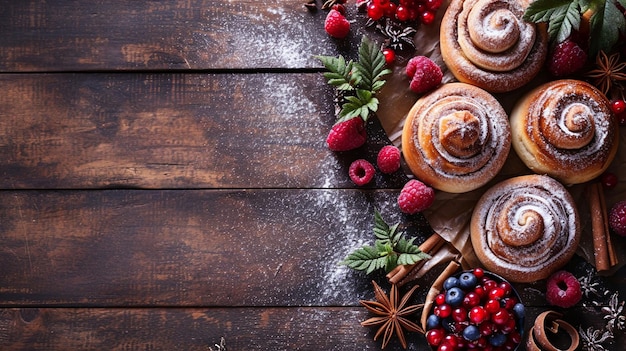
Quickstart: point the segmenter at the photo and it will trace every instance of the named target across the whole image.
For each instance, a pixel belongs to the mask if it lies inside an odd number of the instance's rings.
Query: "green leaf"
[[[399,255],[398,260],[398,264],[413,264],[419,261],[432,258],[431,256],[425,253],[420,250],[418,245],[414,244],[415,238],[408,240],[401,238],[396,245],[395,250]]]
[[[374,84],[392,71],[386,68],[386,64],[384,56],[379,48],[371,40],[364,36],[359,47],[359,57],[358,62],[354,64],[354,74],[356,77],[357,87],[368,91],[375,92],[383,87],[380,84]],[[379,89],[375,89],[376,86]]]
[[[581,18],[581,6],[579,0],[534,0],[527,8],[523,16],[524,20],[530,21],[535,23],[548,22],[548,32],[550,39],[558,43],[569,37],[573,29],[579,30]]]
[[[323,74],[329,84],[335,86],[339,90],[354,90],[353,83],[351,82],[352,71],[354,63],[351,61],[346,62],[343,56],[336,57],[328,56],[315,56],[315,58],[319,59],[328,71]]]
[[[339,264],[347,266],[355,270],[364,271],[369,274],[376,270],[386,267],[387,259],[385,255],[381,256],[378,248],[369,246],[365,246],[351,253],[342,261]]]
[[[374,233],[376,238],[380,241],[384,243],[389,243],[393,248],[397,242],[400,238],[402,234],[397,232],[397,228],[400,223],[390,226],[385,222],[380,213],[376,209],[374,220]]]
[[[618,42],[620,33],[626,33],[626,20],[624,16],[614,3],[610,1],[606,1],[596,7],[594,12],[590,20],[591,34],[590,34],[593,39],[590,43],[590,47],[589,52],[592,57],[596,55],[599,51],[603,51],[607,52],[611,51],[615,44]]]

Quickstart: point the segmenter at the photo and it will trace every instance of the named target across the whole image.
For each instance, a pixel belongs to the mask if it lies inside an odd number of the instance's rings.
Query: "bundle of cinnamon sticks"
[[[616,252],[612,243],[609,229],[608,214],[602,183],[596,182],[588,184],[587,191],[587,198],[589,203],[591,215],[591,223],[594,251],[595,265],[598,272],[604,272],[609,270],[618,263]]]

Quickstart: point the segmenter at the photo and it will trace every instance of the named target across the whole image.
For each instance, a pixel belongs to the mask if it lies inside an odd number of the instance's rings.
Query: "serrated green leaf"
[[[354,64],[354,75],[358,77],[358,87],[365,90],[375,92],[379,89],[374,89],[374,83],[381,79],[391,71],[386,69],[386,64],[384,56],[379,48],[370,40],[364,36],[358,51],[359,53],[359,57],[358,62]]]
[[[535,0],[527,7],[522,19],[536,23],[544,22],[548,23],[548,33],[551,41],[561,42],[570,36],[572,29],[578,30],[580,26],[581,12],[581,8],[579,0]]]
[[[386,263],[386,257],[380,255],[379,251],[377,248],[369,246],[365,246],[358,249],[351,253],[342,261],[338,264],[345,265],[359,271],[364,271],[368,274],[374,271],[385,267]]]

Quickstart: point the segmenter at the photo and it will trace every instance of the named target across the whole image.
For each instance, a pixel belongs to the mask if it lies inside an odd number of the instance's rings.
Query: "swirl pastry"
[[[610,108],[610,104],[604,95],[591,85],[582,81],[565,79],[550,82],[538,87],[519,100],[511,115],[512,143],[515,150],[525,164],[536,173],[549,175],[568,185],[582,183],[598,176],[605,171],[616,154],[619,142],[618,127]]]
[[[482,264],[491,271],[515,282],[530,282],[546,278],[570,260],[577,248],[580,235],[579,216],[573,198],[562,184],[549,176],[541,175],[526,175],[508,179],[493,186],[479,200],[472,214],[470,231],[472,244],[475,252]]]
[[[409,112],[404,125],[402,137],[402,152],[409,167],[416,177],[437,189],[453,193],[459,193],[471,191],[485,184],[499,172],[507,158],[511,143],[511,133],[507,114],[497,100],[487,92],[477,87],[463,83],[449,83],[422,97],[416,102]]]
[[[449,69],[459,81],[472,84],[494,93],[511,91],[524,85],[534,78],[542,67],[547,55],[548,38],[545,26],[526,22],[521,18],[529,2],[522,0],[452,0],[443,17],[440,32],[440,42],[443,59]]]

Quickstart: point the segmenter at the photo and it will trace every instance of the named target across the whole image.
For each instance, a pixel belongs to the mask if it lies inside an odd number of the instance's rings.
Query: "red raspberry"
[[[393,173],[400,168],[400,163],[401,159],[400,150],[396,147],[392,145],[385,145],[379,152],[377,156],[377,165],[379,169],[382,173],[389,174]]]
[[[325,29],[328,34],[332,37],[341,39],[346,37],[350,30],[350,24],[346,17],[337,10],[331,9],[328,14],[325,20]]]
[[[626,236],[626,200],[618,202],[614,204],[609,212],[609,225],[612,231],[621,236]]]
[[[352,181],[358,186],[363,186],[369,183],[373,178],[375,174],[375,169],[371,163],[364,159],[358,159],[353,162],[350,166],[349,171],[349,175]]]
[[[398,198],[398,204],[402,212],[409,214],[414,214],[423,211],[432,205],[435,195],[434,190],[418,180],[412,180],[408,181],[404,186]]]
[[[348,151],[360,147],[366,142],[367,136],[363,119],[359,117],[355,117],[345,121],[335,124],[330,131],[326,141],[329,147],[333,151]]]
[[[563,76],[575,73],[581,69],[585,64],[587,60],[587,54],[581,47],[572,40],[566,39],[566,40],[558,44],[552,52],[548,62],[548,68],[551,74],[555,76]]]
[[[410,89],[414,92],[418,94],[424,93],[436,87],[441,83],[443,76],[441,68],[429,58],[424,56],[417,56],[410,59],[406,67],[406,74],[411,78]]]
[[[562,270],[554,273],[548,279],[546,289],[546,299],[550,304],[564,308],[572,307],[580,301],[582,297],[582,293],[580,283],[574,275],[566,271]]]

